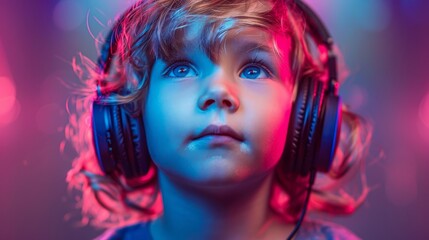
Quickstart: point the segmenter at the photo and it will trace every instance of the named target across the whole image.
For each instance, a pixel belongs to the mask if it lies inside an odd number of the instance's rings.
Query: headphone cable
[[[310,173],[309,187],[308,188],[306,197],[301,215],[293,230],[287,238],[287,240],[292,240],[292,239],[296,234],[300,228],[307,210],[310,196],[311,194],[313,184],[314,185],[316,174],[317,171],[314,169],[312,169]]]

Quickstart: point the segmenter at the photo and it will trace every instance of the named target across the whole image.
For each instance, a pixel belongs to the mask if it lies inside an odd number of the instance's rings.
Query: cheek
[[[194,122],[198,120],[195,116],[192,95],[187,87],[183,88],[173,87],[170,85],[156,82],[151,85],[147,95],[144,110],[144,120],[148,150],[155,164],[161,168],[180,168],[178,159],[181,157],[180,154],[185,143],[190,134],[193,129],[189,127]]]
[[[153,83],[148,92],[144,109],[144,120],[148,149],[151,156],[155,163],[157,164],[160,159],[168,159],[167,155],[174,150],[173,148],[178,145],[176,143],[180,137],[180,129],[179,127],[182,123],[181,119],[184,114],[184,110],[176,100],[173,104],[172,99],[178,99],[172,96],[162,88]]]
[[[170,91],[154,91],[150,95],[147,104],[145,114],[155,127],[169,127],[164,131],[171,131],[170,133],[174,135],[179,129],[175,127],[179,126],[183,126],[182,124],[187,120],[189,120],[192,108],[191,104],[189,100],[185,94],[173,93]]]
[[[161,142],[158,140],[166,135],[163,131],[163,126],[167,123],[163,120],[168,119],[165,115],[165,110],[164,112],[163,106],[160,102],[159,95],[154,92],[153,86],[151,86],[150,90],[147,94],[144,109],[144,116],[143,118],[146,135],[146,137],[149,153],[154,161],[155,164],[157,164],[156,160],[160,158],[159,154],[162,147]]]
[[[251,137],[253,148],[260,159],[263,159],[264,168],[271,168],[277,163],[284,149],[291,110],[292,105],[291,100],[291,93],[289,88],[281,87],[279,86],[263,97],[257,97],[253,99],[250,106],[254,106],[254,110],[249,113],[251,121],[245,122],[248,124],[247,128],[251,130]]]

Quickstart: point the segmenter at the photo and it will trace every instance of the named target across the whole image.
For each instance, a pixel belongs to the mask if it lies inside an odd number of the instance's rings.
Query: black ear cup
[[[129,114],[124,104],[114,105],[106,105],[94,101],[93,108],[92,124],[94,144],[99,164],[104,173],[109,174],[116,170],[121,171],[127,179],[143,176],[148,172],[150,163],[150,158],[147,147],[142,117],[141,113],[134,115]]]
[[[298,87],[297,94],[294,102],[292,106],[290,117],[288,130],[284,152],[283,162],[284,162],[286,170],[293,171],[295,168],[296,162],[298,158],[298,152],[300,140],[301,133],[302,131],[306,108],[308,97],[309,81],[300,81]]]
[[[316,153],[316,160],[317,158],[316,166],[318,170],[324,172],[328,172],[332,164],[337,146],[338,146],[341,129],[342,114],[341,110],[341,106],[342,102],[340,97],[332,94],[328,94],[325,98],[322,108],[321,115],[320,132],[320,136],[321,140]]]
[[[298,154],[295,163],[294,171],[299,173],[302,175],[307,175],[314,166],[315,162],[315,148],[317,145],[320,138],[317,137],[317,125],[320,119],[319,116],[321,103],[323,96],[323,82],[312,79],[306,79],[309,83],[307,98],[308,98],[305,110],[304,109],[305,116],[303,117],[304,121],[302,123],[302,130],[300,134],[300,139],[298,147]]]
[[[111,106],[100,104],[96,102],[93,102],[92,117],[92,123],[93,139],[94,147],[98,162],[101,168],[104,173],[111,173],[115,169],[117,157],[115,156],[114,151],[113,141],[114,135],[113,125],[111,117]]]
[[[329,170],[333,158],[339,131],[340,114],[339,107],[340,101],[334,101],[340,99],[336,96],[325,96],[324,84],[318,80],[310,78],[306,78],[299,81],[298,86],[297,95],[292,107],[289,123],[288,133],[282,160],[287,172],[293,172],[303,176],[309,174],[311,170],[316,170],[325,172]]]

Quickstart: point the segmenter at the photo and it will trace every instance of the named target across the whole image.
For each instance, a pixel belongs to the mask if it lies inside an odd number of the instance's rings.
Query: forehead
[[[194,50],[198,47],[203,49],[213,47],[215,46],[219,48],[215,55],[225,54],[226,51],[233,53],[235,52],[239,53],[256,52],[265,52],[273,56],[283,58],[283,55],[290,50],[290,37],[288,36],[264,29],[252,26],[248,26],[233,28],[225,32],[223,38],[206,39],[210,37],[205,35],[203,30],[207,25],[206,21],[202,17],[201,21],[196,21],[188,25],[184,30],[181,38],[175,40],[181,42],[184,51]],[[208,52],[212,52],[212,49],[204,49]]]
[[[236,27],[232,27],[235,21],[231,20],[225,22],[223,28],[232,28],[224,32],[224,39],[233,41],[239,39],[244,40],[262,41],[267,41],[271,38],[271,34],[267,31],[260,28],[255,27],[251,26]],[[200,21],[195,21],[191,23],[185,28],[184,39],[185,41],[195,43],[199,42],[204,36],[202,36],[203,31],[204,27],[208,27],[209,24],[206,18],[202,17]],[[218,31],[222,31],[221,29]]]
[[[185,54],[190,51],[202,51],[209,57],[212,62],[219,63],[220,58],[233,50],[243,53],[250,51],[266,52],[275,55],[283,60],[287,56],[290,49],[290,34],[279,19],[278,8],[273,5],[274,1],[266,0],[222,1],[215,3],[208,8],[206,3],[201,0],[185,0],[185,4],[180,8],[169,12],[166,16],[165,20],[156,24],[157,28],[156,33],[152,35],[151,40],[152,52],[156,59],[161,59],[165,61],[177,59],[177,56]]]

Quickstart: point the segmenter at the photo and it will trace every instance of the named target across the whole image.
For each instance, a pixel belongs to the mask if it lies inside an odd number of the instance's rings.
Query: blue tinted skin
[[[166,62],[157,58],[151,72],[151,80],[144,108],[144,120],[149,151],[154,162],[158,168],[161,191],[163,196],[164,212],[150,227],[153,236],[157,239],[264,239],[284,238],[293,227],[284,223],[269,210],[269,195],[274,168],[280,157],[285,143],[289,117],[292,103],[292,84],[288,58],[281,59],[274,53],[271,38],[276,37],[285,57],[289,54],[290,40],[286,37],[272,36],[258,29],[251,28],[241,29],[240,34],[231,34],[224,52],[220,53],[219,60],[216,64],[197,46],[201,26],[194,24],[186,34],[187,47],[177,54],[177,59],[170,59]],[[210,124],[222,125],[226,124],[244,136],[244,141],[234,141],[213,146],[206,141],[194,141],[190,138]],[[257,44],[266,48],[254,48]]]
[[[253,59],[243,70],[240,74],[240,77],[246,79],[264,79],[272,77],[270,72],[263,66],[263,62],[260,60]],[[177,63],[171,66],[167,72],[164,76],[172,78],[178,78],[197,77],[197,74],[193,67],[188,63]]]

